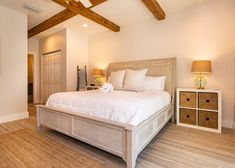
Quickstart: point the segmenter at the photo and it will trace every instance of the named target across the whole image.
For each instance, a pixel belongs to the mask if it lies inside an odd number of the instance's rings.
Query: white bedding
[[[171,97],[169,93],[164,91],[154,91],[142,92],[120,91],[115,91],[107,93],[100,92],[98,89],[93,91],[87,91],[71,92],[57,93],[50,96],[47,102],[46,106],[60,110],[63,110],[72,112],[76,112],[106,119],[123,123],[134,125],[136,126],[148,118],[153,114],[161,109],[167,105],[171,103]]]

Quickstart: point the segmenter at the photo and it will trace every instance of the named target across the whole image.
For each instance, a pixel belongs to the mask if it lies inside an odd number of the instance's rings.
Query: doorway
[[[34,100],[33,101],[34,95],[34,55],[32,54],[28,54],[28,104],[33,104]]]

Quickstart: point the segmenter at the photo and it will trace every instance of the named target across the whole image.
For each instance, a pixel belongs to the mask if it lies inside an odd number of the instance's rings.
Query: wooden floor
[[[54,131],[44,128],[39,134],[35,130],[35,109],[31,104],[29,107],[30,115],[29,119],[2,124],[0,126],[0,168],[63,168],[122,168],[126,167],[124,162],[119,158],[108,153],[83,143],[79,141]],[[146,148],[139,156],[137,160],[137,168],[159,168],[163,167],[170,168],[187,168],[191,167],[198,168],[235,168],[235,133],[230,130],[223,130],[223,134],[210,133],[198,130],[180,127],[178,127],[173,124],[169,123]]]

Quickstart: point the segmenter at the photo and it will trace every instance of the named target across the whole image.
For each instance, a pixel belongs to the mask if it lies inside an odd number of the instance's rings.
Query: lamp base
[[[101,77],[96,77],[95,80],[95,85],[97,86],[101,86],[102,84]]]
[[[206,85],[207,85],[207,81],[206,80],[201,73],[195,80],[195,85],[197,89],[205,89]]]

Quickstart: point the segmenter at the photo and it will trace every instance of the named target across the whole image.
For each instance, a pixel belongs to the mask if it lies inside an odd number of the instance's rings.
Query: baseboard
[[[4,116],[0,116],[0,123],[3,123],[17,120],[24,119],[29,117],[29,113],[27,112],[23,112],[21,113],[17,113],[9,115]]]
[[[233,121],[227,120],[223,120],[222,123],[222,127],[229,128],[231,129],[234,128],[234,124]]]
[[[233,124],[233,128],[235,131],[235,121]]]

